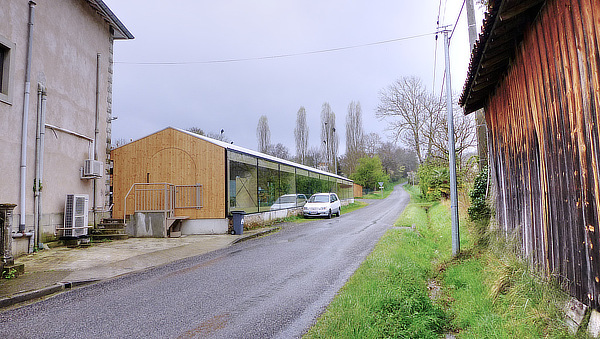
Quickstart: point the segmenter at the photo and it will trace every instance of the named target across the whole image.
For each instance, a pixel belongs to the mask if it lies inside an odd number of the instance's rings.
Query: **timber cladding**
[[[123,216],[124,198],[134,183],[167,183],[177,185],[190,185],[201,184],[203,188],[203,207],[199,209],[175,209],[175,216],[186,216],[192,219],[206,219],[225,218],[225,191],[226,187],[225,176],[225,148],[172,128],[168,128],[115,149],[110,153],[113,161],[113,216],[119,218]],[[132,213],[131,205],[128,200],[128,215]]]
[[[354,183],[353,188],[353,194],[355,198],[359,198],[363,197],[363,188],[361,185]]]
[[[501,230],[508,234],[518,234],[523,256],[534,266],[564,283],[569,292],[583,302],[596,308],[600,305],[600,244],[599,240],[600,176],[600,131],[598,123],[600,118],[600,2],[591,0],[558,1],[548,1],[535,20],[529,24],[507,72],[485,104],[492,179],[497,189],[496,202],[496,216]]]

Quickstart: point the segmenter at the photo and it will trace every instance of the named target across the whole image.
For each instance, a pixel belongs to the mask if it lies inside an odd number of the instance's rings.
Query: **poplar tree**
[[[305,107],[301,106],[297,113],[296,126],[294,130],[294,134],[296,147],[296,153],[297,161],[302,164],[307,165],[308,140],[309,136],[309,131],[306,119],[306,112]]]
[[[256,132],[258,143],[258,151],[264,153],[268,153],[270,145],[270,131],[268,123],[268,119],[264,114],[259,119]]]

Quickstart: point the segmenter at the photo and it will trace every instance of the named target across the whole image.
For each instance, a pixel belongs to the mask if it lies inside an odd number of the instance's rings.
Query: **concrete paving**
[[[0,308],[8,307],[75,287],[143,270],[186,258],[199,255],[232,245],[234,243],[276,231],[278,227],[271,227],[246,231],[241,235],[189,235],[178,238],[133,238],[101,243],[94,243],[89,247],[68,248],[60,247],[44,250],[15,259],[16,264],[25,264],[25,273],[13,279],[0,279]]]

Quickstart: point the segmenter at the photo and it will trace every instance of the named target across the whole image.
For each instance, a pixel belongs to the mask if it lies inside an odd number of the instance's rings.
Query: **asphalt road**
[[[409,201],[409,195],[398,185],[395,190],[386,200],[372,200],[369,206],[334,219],[318,219],[307,223],[287,224],[281,231],[265,237],[247,241],[204,255],[186,259],[140,273],[129,275],[66,292],[34,304],[0,313],[0,338],[205,338],[298,338],[310,328],[339,290],[372,250],[377,241],[394,222]]]

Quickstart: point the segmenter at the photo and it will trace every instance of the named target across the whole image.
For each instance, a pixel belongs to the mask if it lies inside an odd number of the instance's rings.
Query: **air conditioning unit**
[[[89,179],[98,178],[102,177],[103,173],[103,162],[90,159],[86,159],[88,160],[85,160],[84,165],[82,169],[81,178],[84,179]]]
[[[87,236],[88,224],[88,211],[89,197],[85,194],[68,194],[66,197],[64,219],[63,237],[71,238],[78,238],[83,236]]]

